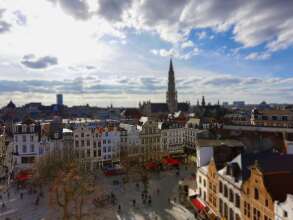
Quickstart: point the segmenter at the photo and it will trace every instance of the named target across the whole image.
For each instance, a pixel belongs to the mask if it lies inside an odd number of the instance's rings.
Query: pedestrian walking
[[[36,207],[39,203],[39,197],[38,195],[35,201],[35,202]]]
[[[133,206],[134,208],[136,204],[136,200],[133,200]]]
[[[151,205],[152,203],[152,201],[149,197],[148,204]]]
[[[10,198],[10,193],[11,192],[7,191],[7,195],[8,201]]]
[[[21,192],[20,195],[20,199],[23,199],[23,192]]]
[[[118,212],[121,212],[121,205],[119,203],[118,208]]]

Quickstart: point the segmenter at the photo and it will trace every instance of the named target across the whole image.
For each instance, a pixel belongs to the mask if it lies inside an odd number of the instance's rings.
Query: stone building
[[[243,182],[242,187],[242,195],[241,193],[242,202],[241,211],[243,220],[255,219],[258,220],[271,220],[275,219],[275,202],[277,201],[282,202],[286,200],[287,194],[292,194],[293,192],[292,183],[293,185],[293,159],[292,155],[282,155],[273,154],[266,156],[262,155],[259,160],[255,160],[253,166],[249,169],[250,174],[248,178]]]
[[[267,109],[263,110],[253,109],[251,115],[251,124],[255,126],[273,127],[277,127],[292,128],[293,126],[293,111],[289,109]]]
[[[120,159],[120,130],[116,127],[101,127],[89,126],[86,122],[78,126],[73,130],[74,144],[74,149],[78,156],[80,161],[87,167],[93,169],[101,167],[105,165],[105,164],[109,164],[118,163]]]
[[[183,125],[174,121],[169,121],[159,123],[159,127],[161,131],[161,136],[160,140],[161,144],[161,150],[164,155],[168,155],[179,156],[184,154],[185,138],[185,129]]]
[[[160,160],[162,157],[161,148],[160,143],[161,145],[160,139],[161,141],[161,135],[159,127],[159,122],[156,120],[146,117],[142,117],[140,120],[140,124],[138,127],[140,131],[141,147],[141,161]]]

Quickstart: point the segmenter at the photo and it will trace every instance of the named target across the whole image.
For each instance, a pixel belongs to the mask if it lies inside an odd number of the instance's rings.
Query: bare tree
[[[49,203],[51,207],[61,210],[61,219],[65,220],[74,219],[79,220],[88,219],[95,214],[93,210],[93,200],[98,194],[105,193],[104,188],[101,184],[96,184],[93,176],[90,171],[83,168],[80,164],[78,159],[74,158],[64,158],[58,154],[53,155],[51,154],[43,157],[35,163],[34,169],[33,182],[36,185],[46,185],[49,189]]]

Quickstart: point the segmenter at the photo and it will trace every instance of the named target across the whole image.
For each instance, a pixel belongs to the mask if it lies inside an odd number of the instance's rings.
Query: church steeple
[[[173,66],[172,59],[171,57],[169,66],[168,81],[168,90],[166,94],[167,104],[168,104],[169,112],[173,113],[177,111],[177,92],[175,86],[175,79]]]

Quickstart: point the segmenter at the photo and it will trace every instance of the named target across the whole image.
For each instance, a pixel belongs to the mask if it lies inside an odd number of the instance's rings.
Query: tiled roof
[[[287,194],[293,194],[293,173],[291,172],[284,172],[280,173],[277,173],[268,175],[264,175],[264,181],[266,188],[272,197],[272,198],[275,202],[275,200],[282,202],[286,200]]]
[[[274,153],[267,151],[269,152],[253,153],[243,153],[239,155],[231,161],[231,163],[236,162],[240,167],[242,171],[242,179],[245,180],[249,178],[250,174],[250,170],[251,166],[257,162],[259,168],[264,174],[268,174],[284,172],[293,172],[293,155],[289,155]]]

